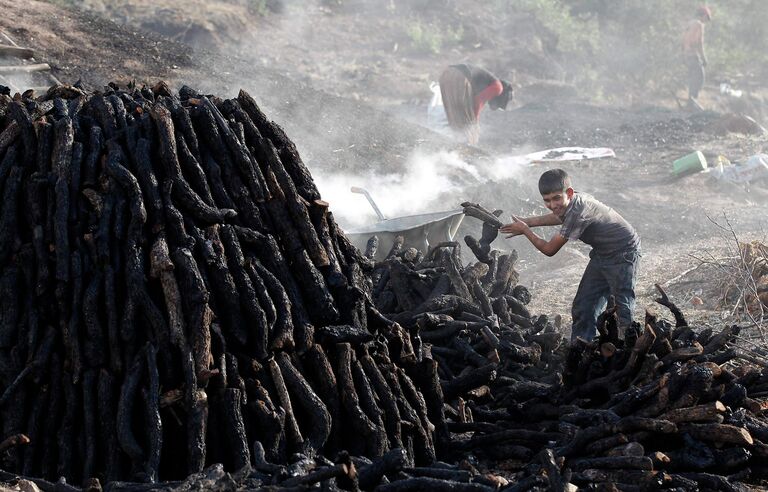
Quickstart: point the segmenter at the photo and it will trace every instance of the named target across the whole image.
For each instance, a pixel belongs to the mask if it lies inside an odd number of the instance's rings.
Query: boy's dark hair
[[[571,186],[571,181],[566,171],[559,169],[552,169],[543,173],[540,178],[538,184],[539,190],[542,195],[564,191]]]

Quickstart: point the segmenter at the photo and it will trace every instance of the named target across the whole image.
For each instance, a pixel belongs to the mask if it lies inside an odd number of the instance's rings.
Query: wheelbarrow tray
[[[464,217],[463,209],[405,216],[382,220],[373,224],[357,228],[346,232],[352,243],[362,251],[364,251],[369,238],[375,235],[379,238],[379,245],[375,260],[384,259],[398,235],[404,236],[406,246],[416,248],[426,254],[430,246],[446,241],[452,241]]]

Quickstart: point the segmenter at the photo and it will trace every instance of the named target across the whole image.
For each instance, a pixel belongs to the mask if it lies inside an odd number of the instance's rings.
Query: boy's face
[[[568,206],[573,196],[574,192],[573,188],[570,187],[565,190],[542,195],[545,206],[557,216],[561,218],[563,217]]]

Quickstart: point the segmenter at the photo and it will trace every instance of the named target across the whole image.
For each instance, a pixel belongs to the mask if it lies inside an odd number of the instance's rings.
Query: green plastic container
[[[705,157],[699,150],[678,159],[673,162],[673,171],[677,176],[681,176],[698,173],[707,169],[707,162]]]

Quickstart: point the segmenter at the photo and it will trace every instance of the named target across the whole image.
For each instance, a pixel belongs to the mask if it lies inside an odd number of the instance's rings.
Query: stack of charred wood
[[[489,247],[498,234],[500,211],[491,212],[476,204],[464,203],[464,212],[484,222],[481,239],[467,236],[464,241],[479,261],[462,269],[458,243],[442,243],[424,257],[398,243],[374,273],[374,299],[381,310],[405,327],[421,348],[423,365],[436,362],[445,404],[428,415],[435,424],[439,458],[463,463],[464,468],[475,472],[505,472],[515,491],[547,486],[551,490],[566,490],[572,486],[627,490],[654,490],[663,488],[736,490],[740,481],[757,482],[768,477],[766,469],[768,421],[763,415],[768,408],[768,371],[735,363],[741,356],[734,347],[740,328],[694,330],[660,287],[658,303],[672,311],[675,326],[649,313],[643,325],[637,323],[620,334],[613,305],[599,319],[599,337],[591,343],[580,339],[565,345],[557,327],[560,321],[530,315],[526,306],[531,294],[516,282],[515,252],[504,254]]]
[[[467,202],[464,213],[484,221],[481,239],[464,238],[478,261],[464,266],[459,243],[439,243],[425,255],[397,241],[383,262],[374,262],[376,238],[362,254],[349,243],[319,194],[294,145],[245,92],[228,101],[184,88],[176,96],[162,83],[151,89],[108,87],[96,94],[79,87],[53,87],[44,97],[0,98],[0,415],[3,435],[0,478],[23,474],[50,491],[106,485],[113,490],[149,490],[154,482],[182,489],[248,489],[297,490],[313,487],[394,491],[439,488],[447,490],[517,490],[615,484],[623,488],[692,488],[696,482],[720,489],[763,477],[768,427],[760,416],[768,406],[758,397],[768,389],[768,376],[755,369],[729,368],[736,327],[717,333],[693,330],[665,295],[659,300],[675,314],[676,327],[654,317],[620,334],[611,308],[601,317],[599,340],[564,344],[558,321],[529,313],[530,292],[517,283],[516,254],[491,249],[501,214]]]

